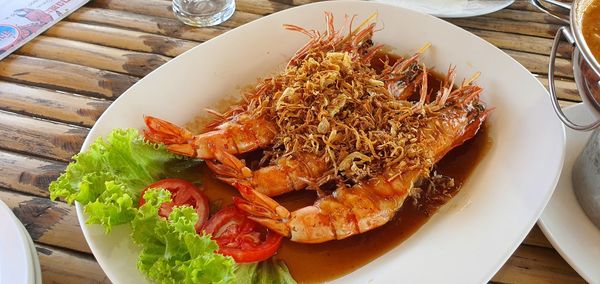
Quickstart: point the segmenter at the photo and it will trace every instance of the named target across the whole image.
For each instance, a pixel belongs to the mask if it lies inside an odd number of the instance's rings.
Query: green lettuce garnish
[[[87,223],[103,225],[108,232],[112,226],[130,222],[136,213],[133,204],[137,204],[140,192],[148,185],[159,179],[164,172],[167,161],[175,159],[175,155],[168,152],[164,146],[146,142],[136,129],[116,129],[107,135],[106,139],[99,138],[85,151],[73,157],[73,161],[67,167],[65,172],[49,186],[50,196],[53,200],[59,197],[64,199],[69,203],[77,201],[84,205],[84,211],[89,218]]]
[[[257,263],[239,264],[235,272],[235,284],[296,284],[296,282],[291,275],[284,261],[271,258],[267,260]]]
[[[170,200],[170,192],[163,189],[151,189],[144,194],[145,204],[140,207],[131,224],[133,230],[132,237],[135,243],[143,248],[137,264],[138,268],[150,279],[159,283],[231,283],[234,279],[234,271],[236,264],[232,258],[215,253],[219,246],[207,235],[200,235],[196,233],[194,226],[198,217],[194,209],[188,206],[175,207],[168,217],[168,221],[157,215],[158,209],[163,202]]]
[[[49,186],[51,199],[62,198],[68,202],[79,201],[84,207],[84,211],[88,217],[87,224],[102,224],[108,233],[113,226],[123,224],[131,224],[133,241],[142,248],[137,265],[147,278],[157,283],[295,283],[283,261],[268,260],[264,262],[251,264],[236,264],[232,258],[216,253],[218,246],[208,235],[196,233],[194,226],[198,218],[196,211],[189,206],[175,207],[167,219],[158,216],[157,212],[160,204],[170,199],[170,192],[163,189],[150,189],[144,194],[145,204],[137,209],[141,191],[150,184],[164,178],[166,173],[178,168],[184,170],[195,165],[189,160],[181,160],[166,150],[165,146],[146,142],[136,129],[115,129],[104,138],[99,138],[85,151],[75,156],[62,175]]]

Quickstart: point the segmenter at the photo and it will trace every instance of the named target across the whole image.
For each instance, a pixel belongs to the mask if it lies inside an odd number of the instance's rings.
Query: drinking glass
[[[212,26],[217,25],[229,19],[235,10],[235,0],[173,0],[172,8],[176,17],[184,23],[188,25],[200,27]]]

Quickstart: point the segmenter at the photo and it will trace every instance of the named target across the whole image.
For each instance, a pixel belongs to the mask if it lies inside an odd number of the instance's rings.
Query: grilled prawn
[[[241,183],[236,186],[244,199],[237,198],[235,202],[238,207],[248,213],[252,219],[296,242],[309,243],[319,243],[331,240],[342,239],[374,229],[388,222],[402,205],[413,189],[415,183],[420,179],[428,176],[432,166],[450,151],[475,135],[489,112],[479,100],[480,88],[472,85],[465,85],[452,92],[447,89],[440,91],[435,99],[428,103],[424,94],[419,102],[414,103],[415,114],[405,120],[411,125],[407,130],[413,129],[415,136],[414,145],[421,150],[416,153],[419,162],[409,166],[405,163],[398,163],[396,167],[386,170],[380,175],[358,183],[353,186],[341,185],[330,195],[320,198],[312,205],[290,212],[275,201],[261,194],[246,184]]]
[[[310,37],[308,43],[296,52],[282,74],[263,80],[242,102],[211,125],[210,131],[196,136],[173,125],[153,118],[147,120],[147,139],[157,142],[165,142],[171,151],[184,155],[203,158],[219,178],[235,186],[243,197],[234,199],[236,206],[249,214],[250,218],[297,242],[316,243],[345,238],[374,229],[388,222],[414,190],[414,184],[428,176],[433,166],[452,149],[474,136],[490,111],[478,100],[483,89],[472,84],[475,76],[454,89],[455,70],[451,67],[437,92],[431,92],[427,80],[429,72],[419,59],[429,44],[410,57],[391,62],[388,57],[376,57],[383,45],[375,45],[371,39],[375,30],[372,16],[352,30],[352,18],[346,18],[348,30],[346,36],[334,29],[332,15],[326,12],[327,30],[322,32],[286,24],[287,29],[304,33]],[[291,212],[269,197],[309,187],[319,190],[319,197],[314,204]],[[262,168],[252,171],[236,155],[261,148],[265,155],[261,161]],[[327,183],[336,187],[328,196],[319,187]],[[381,60],[382,70],[372,69],[372,60]]]
[[[308,79],[317,80],[319,84],[328,84],[327,80],[335,80],[336,73],[353,72],[347,69],[353,59],[361,61],[364,69],[382,46],[369,44],[376,25],[363,23],[349,36],[343,37],[333,26],[333,17],[326,12],[326,19],[328,28],[326,33],[306,30],[297,26],[287,25],[287,29],[304,33],[310,36],[310,40],[289,62],[286,73],[262,81],[253,91],[245,96],[245,101],[234,107],[209,126],[210,131],[197,135],[166,121],[150,116],[145,117],[146,126],[145,137],[150,141],[167,144],[167,149],[177,154],[204,159],[210,167],[221,179],[230,184],[246,183],[267,196],[275,196],[291,191],[304,189],[311,184],[319,184],[318,179],[331,170],[331,166],[336,163],[335,158],[322,156],[306,151],[301,150],[292,155],[288,153],[284,155],[278,154],[266,165],[254,172],[250,171],[242,161],[228,156],[241,154],[259,149],[290,148],[290,143],[286,133],[281,133],[282,128],[290,128],[281,124],[294,124],[290,113],[296,106],[292,106],[291,102],[311,84],[299,85],[296,74],[314,67],[322,70],[312,70],[316,74],[328,73],[331,77]],[[374,74],[369,83],[374,90],[383,91],[387,88],[397,96],[406,96],[418,83],[418,75],[427,73],[418,65],[418,59],[426,48],[422,48],[413,56],[386,67],[382,74]],[[328,108],[323,110],[326,115],[321,118],[322,122],[315,131],[319,132],[328,131],[327,120],[339,115],[336,110],[357,102],[347,102],[344,95],[328,103]],[[316,52],[324,53],[328,63],[317,66],[307,65],[303,59]],[[336,161],[349,167],[355,165],[349,154],[346,160]],[[310,117],[295,117],[296,120],[310,120]],[[281,113],[278,117],[273,115],[273,110]],[[297,125],[299,130],[310,125]],[[219,160],[215,152],[222,153]],[[327,51],[334,46],[335,52]],[[354,82],[347,82],[348,87]]]
[[[329,166],[323,159],[309,153],[302,153],[293,157],[282,157],[277,160],[274,165],[266,166],[253,171],[247,168],[245,164],[234,156],[224,151],[220,151],[214,150],[217,162],[211,161],[206,162],[210,169],[216,174],[218,178],[227,183],[234,186],[241,183],[250,186],[262,194],[273,197],[292,191],[305,189],[313,180],[321,176],[324,172],[328,170]]]
[[[147,128],[144,133],[147,140],[157,143],[164,143],[169,151],[179,155],[204,159],[211,170],[216,173],[218,178],[232,185],[243,181],[253,187],[259,192],[268,196],[277,196],[291,191],[304,189],[310,180],[320,176],[327,168],[327,164],[314,155],[300,155],[296,158],[280,158],[275,165],[263,167],[253,172],[249,170],[243,162],[233,155],[246,153],[270,145],[277,129],[271,122],[260,119],[250,119],[243,116],[234,121],[230,121],[217,125],[215,129],[198,135],[193,135],[190,131],[158,118],[146,115],[145,120]],[[218,160],[222,163],[216,163],[212,160]]]
[[[204,159],[214,159],[214,152],[210,149],[215,147],[232,154],[239,154],[252,151],[270,144],[276,132],[275,126],[270,121],[262,119],[255,119],[245,115],[238,115],[236,119],[225,122],[215,127],[215,129],[199,135],[194,135],[189,131],[164,120],[147,115],[144,119],[147,128],[144,133],[146,139],[153,142],[166,144],[169,151],[180,155]]]

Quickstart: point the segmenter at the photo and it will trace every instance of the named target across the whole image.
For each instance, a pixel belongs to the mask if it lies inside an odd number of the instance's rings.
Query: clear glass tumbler
[[[200,27],[212,26],[217,25],[229,19],[235,10],[235,0],[173,0],[172,8],[176,17],[184,23],[188,25]]]

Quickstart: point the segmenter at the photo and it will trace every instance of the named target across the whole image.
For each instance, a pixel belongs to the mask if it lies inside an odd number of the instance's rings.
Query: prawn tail
[[[279,217],[272,211],[265,208],[252,203],[248,201],[238,197],[234,197],[234,205],[239,209],[248,214],[249,214],[248,218],[258,223],[283,236],[289,237],[291,235],[290,228],[286,225],[284,221],[279,219]]]
[[[244,186],[250,186],[249,180],[252,178],[252,171],[244,164],[246,163],[233,155],[209,143],[209,148],[214,155],[216,160],[206,160],[205,163],[213,173],[215,173],[217,178],[226,183],[235,187],[238,184],[244,184]]]
[[[196,148],[193,142],[194,136],[191,132],[172,123],[152,116],[144,116],[144,121],[147,128],[143,130],[144,137],[147,141],[155,143],[165,144],[168,150],[173,153],[180,155],[194,157],[196,154]]]
[[[239,209],[249,214],[249,218],[284,236],[290,236],[290,230],[286,223],[291,214],[287,209],[269,197],[255,190],[250,186],[244,183],[234,183],[234,187],[238,190],[242,197],[234,197],[234,205]]]

